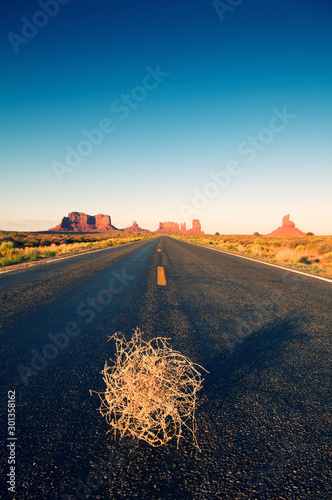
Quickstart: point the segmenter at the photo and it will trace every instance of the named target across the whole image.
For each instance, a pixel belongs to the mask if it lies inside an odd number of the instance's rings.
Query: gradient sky
[[[0,6],[1,185],[0,230],[45,230],[59,223],[62,217],[72,211],[109,214],[114,225],[120,228],[130,225],[135,218],[141,227],[155,230],[160,221],[188,221],[198,217],[206,233],[268,233],[281,224],[282,215],[289,213],[299,229],[317,234],[332,234],[332,35],[332,3],[328,0],[243,0],[223,13],[212,1],[200,0],[183,1],[163,0],[156,1],[62,0],[41,1],[3,0]],[[103,134],[100,144],[92,146],[74,169],[66,162],[67,147],[76,149],[86,138],[82,132],[96,129],[105,119],[112,120],[113,131]],[[228,175],[228,182],[213,187],[210,173],[224,172],[231,162],[236,162],[236,175]],[[154,80],[145,76],[159,66],[163,75]],[[56,176],[55,163],[64,165],[68,171]],[[284,122],[274,119],[276,111],[284,115]],[[52,18],[41,6],[54,10]],[[26,20],[40,25],[27,27]],[[148,90],[142,88],[142,82],[148,82]]]

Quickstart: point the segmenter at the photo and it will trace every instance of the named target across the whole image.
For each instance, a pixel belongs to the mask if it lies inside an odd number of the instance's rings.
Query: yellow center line
[[[161,252],[161,249],[158,249],[158,252]]]
[[[157,269],[157,285],[162,286],[166,286],[166,280],[165,276],[164,269],[162,266],[158,266]]]

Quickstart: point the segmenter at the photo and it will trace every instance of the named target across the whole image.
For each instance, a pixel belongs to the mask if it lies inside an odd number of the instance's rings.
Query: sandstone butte
[[[157,232],[170,233],[179,233],[184,234],[182,233],[191,234],[205,234],[201,229],[201,225],[198,219],[194,219],[192,224],[192,228],[187,230],[186,227],[186,223],[181,223],[181,224],[173,222],[160,222],[159,224],[159,228],[155,231]]]
[[[149,230],[140,228],[135,220],[132,225],[123,229],[119,229],[111,224],[111,219],[109,215],[100,214],[93,216],[80,212],[72,212],[67,215],[69,216],[63,218],[60,224],[53,228],[49,229],[49,231],[56,232],[92,232],[115,231],[122,231],[130,233],[149,233]],[[155,232],[174,233],[181,233],[204,234],[201,230],[201,225],[198,219],[194,219],[193,224],[191,229],[187,230],[185,222],[180,224],[172,222],[160,222],[158,230]]]
[[[128,227],[123,229],[124,232],[130,232],[150,233],[150,231],[146,229],[143,229],[139,227],[136,221],[133,221],[133,222],[132,226]]]
[[[68,216],[63,218],[60,224],[53,228],[48,231],[61,232],[90,232],[113,231],[119,230],[111,224],[111,219],[109,215],[100,214],[93,216],[88,215],[84,213],[78,212],[72,212],[68,214]]]
[[[296,229],[295,223],[289,220],[290,215],[288,214],[283,217],[282,221],[282,225],[268,235],[279,236],[305,236],[306,233],[303,232],[297,228]]]

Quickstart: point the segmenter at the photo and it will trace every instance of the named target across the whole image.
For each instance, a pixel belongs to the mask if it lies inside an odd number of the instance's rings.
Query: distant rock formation
[[[63,218],[60,224],[48,231],[55,232],[83,232],[81,233],[91,232],[122,231],[130,233],[150,233],[149,230],[140,228],[136,221],[133,221],[133,225],[120,230],[111,224],[111,219],[109,215],[100,214],[93,216],[80,212],[72,212],[68,214],[68,216]],[[200,223],[198,219],[194,219],[192,229],[186,230],[186,223],[162,222],[159,223],[159,229],[155,232],[172,233],[180,233],[203,234]]]
[[[196,234],[205,234],[201,229],[201,225],[199,220],[198,219],[194,219],[192,224],[192,228],[188,230],[187,229],[187,233]]]
[[[277,229],[270,233],[269,234],[269,235],[278,236],[304,236],[306,233],[303,232],[297,228],[296,229],[295,223],[289,220],[290,215],[288,214],[283,217],[282,222],[282,226],[277,228]]]
[[[59,225],[49,230],[49,231],[60,232],[91,232],[114,231],[119,230],[111,224],[111,219],[109,215],[100,214],[93,216],[88,215],[84,213],[78,212],[72,212],[68,214],[68,217],[64,217]]]
[[[125,232],[135,232],[146,233],[150,233],[150,231],[146,229],[143,229],[139,227],[136,221],[133,221],[133,222],[132,226],[128,227],[123,230]]]
[[[290,214],[288,214],[284,216],[282,220],[282,227],[295,227],[295,223],[289,220],[290,216]]]
[[[159,225],[157,232],[162,232],[175,233],[186,232],[185,229],[182,231],[181,232],[179,223],[172,222],[166,221],[168,222],[160,222]],[[182,223],[181,226],[182,228]]]
[[[155,231],[157,232],[174,233],[179,233],[183,234],[187,233],[194,234],[205,234],[201,229],[201,225],[198,219],[194,219],[193,222],[192,228],[188,230],[186,228],[186,223],[181,223],[181,224],[173,222],[160,222],[159,224],[159,228]]]

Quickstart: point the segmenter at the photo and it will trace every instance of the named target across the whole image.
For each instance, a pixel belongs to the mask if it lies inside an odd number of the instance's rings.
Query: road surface
[[[6,416],[8,391],[15,391],[16,412],[15,443],[15,494],[9,494],[3,481],[1,498],[30,499],[92,498],[101,499],[212,499],[320,499],[332,499],[331,472],[331,283],[304,276],[162,236],[155,239],[77,256],[0,275],[1,366],[4,457],[8,458]],[[208,370],[200,393],[197,414],[197,438],[201,451],[195,448],[190,439],[158,448],[126,438],[121,441],[115,438],[98,412],[99,398],[88,390],[102,391],[104,387],[100,370],[115,351],[108,337],[118,330],[129,337],[138,325],[148,339],[159,336],[170,337],[172,346]],[[9,464],[1,462],[2,481],[9,471]]]

